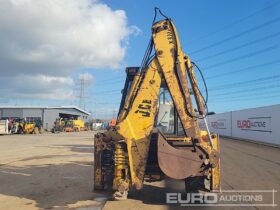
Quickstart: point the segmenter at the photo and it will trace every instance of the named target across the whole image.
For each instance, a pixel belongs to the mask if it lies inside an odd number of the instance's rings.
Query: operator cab
[[[175,109],[174,108],[173,102],[169,93],[166,86],[165,82],[162,82],[160,93],[158,101],[158,112],[155,121],[155,127],[159,129],[158,130],[164,134],[169,135],[183,136],[184,135],[183,128],[177,113]],[[122,97],[121,101],[118,115],[120,114],[120,110],[122,110],[126,100],[132,84],[134,77],[138,72],[139,74],[139,67],[127,67],[126,69],[126,73],[127,75],[124,87],[122,91]]]

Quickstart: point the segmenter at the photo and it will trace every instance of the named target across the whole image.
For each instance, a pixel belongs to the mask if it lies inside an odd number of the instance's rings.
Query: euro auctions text
[[[185,194],[181,193],[166,193],[166,203],[171,205],[174,204],[178,204],[182,206],[265,206],[276,207],[277,205],[275,202],[275,196],[277,192],[276,190],[248,190],[244,191],[240,190],[225,190],[220,192],[214,193],[189,193]]]

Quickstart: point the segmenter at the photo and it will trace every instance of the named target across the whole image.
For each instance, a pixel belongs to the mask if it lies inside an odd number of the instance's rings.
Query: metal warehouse
[[[23,118],[28,120],[29,119],[41,119],[45,130],[51,130],[53,126],[56,119],[59,118],[63,118],[82,119],[86,121],[89,117],[90,113],[87,112],[75,106],[68,106],[48,107],[43,107],[14,106],[0,107],[0,117],[1,119],[10,118]]]

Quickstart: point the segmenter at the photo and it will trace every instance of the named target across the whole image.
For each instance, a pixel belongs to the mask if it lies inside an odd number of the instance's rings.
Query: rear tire
[[[39,130],[38,127],[35,127],[33,133],[35,134],[39,134]]]
[[[189,177],[185,179],[185,187],[186,193],[194,193],[205,192],[209,192],[210,190],[210,183],[206,176],[196,176],[194,177]]]
[[[18,130],[19,135],[20,134],[24,134],[24,131],[22,127],[19,127]]]
[[[39,133],[42,134],[44,133],[44,129],[42,127],[39,129]]]
[[[126,200],[128,196],[128,190],[127,192],[126,190],[122,192],[116,191],[113,196],[114,199],[119,201],[124,200]]]

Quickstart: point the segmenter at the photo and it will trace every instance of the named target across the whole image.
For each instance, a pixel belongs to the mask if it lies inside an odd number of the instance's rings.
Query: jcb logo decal
[[[141,102],[138,106],[138,108],[135,112],[136,114],[138,113],[142,114],[143,117],[150,117],[151,107],[151,100],[143,100],[142,103]]]

